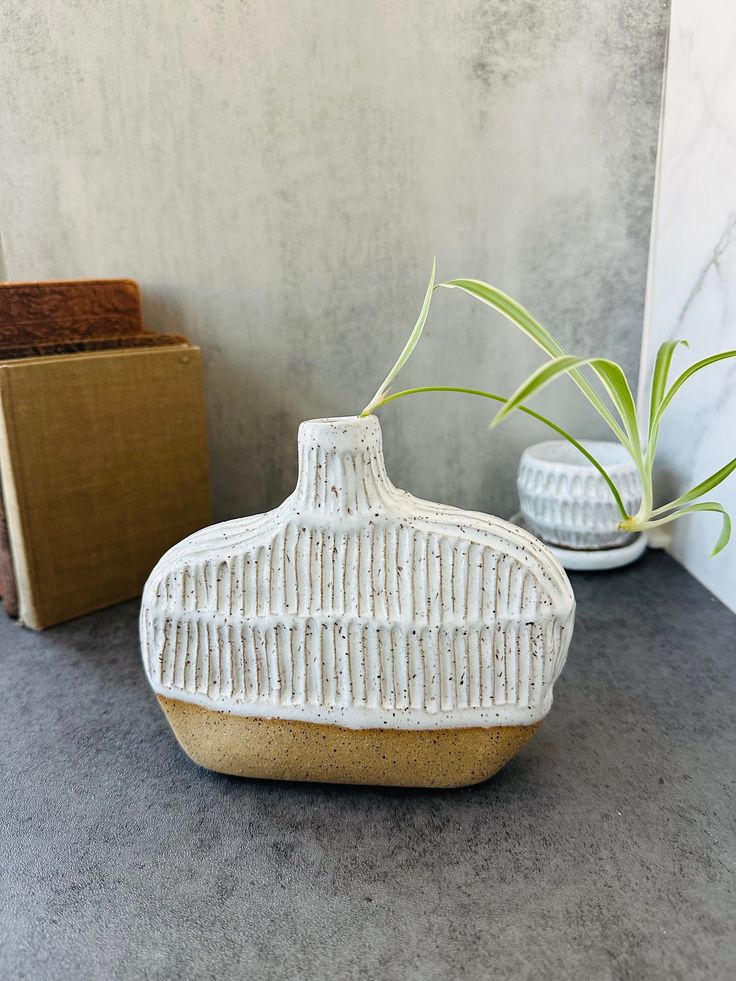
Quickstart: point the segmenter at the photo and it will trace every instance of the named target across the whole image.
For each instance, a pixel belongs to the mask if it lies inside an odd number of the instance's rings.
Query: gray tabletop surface
[[[736,617],[667,556],[651,552],[634,567],[610,573],[573,575],[579,611],[568,664],[556,688],[554,709],[532,743],[495,778],[477,787],[452,791],[416,791],[253,781],[212,774],[193,765],[180,750],[144,679],[137,639],[136,601],[36,634],[0,616],[0,754],[0,979],[259,979],[296,978],[437,979],[460,978],[684,979],[736,977]]]

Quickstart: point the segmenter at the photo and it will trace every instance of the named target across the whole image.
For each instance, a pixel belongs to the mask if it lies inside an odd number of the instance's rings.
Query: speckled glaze
[[[171,549],[160,561],[145,587],[141,615],[141,639],[147,675],[185,749],[203,766],[257,776],[424,785],[454,785],[491,775],[527,740],[510,728],[533,731],[551,707],[553,684],[564,663],[573,626],[574,600],[565,572],[535,537],[503,520],[419,500],[392,485],[385,472],[378,419],[349,417],[303,422],[299,435],[299,476],[295,492],[275,511],[206,528]],[[436,751],[436,767],[389,764],[379,738],[366,738],[365,731],[392,735],[392,759],[397,760],[395,735],[413,736],[408,742],[445,743],[446,755]],[[319,728],[320,738],[296,768],[294,751],[283,751],[285,726],[293,745],[310,742],[292,739],[306,725]],[[489,753],[484,766],[472,741],[457,730],[509,728],[504,735],[485,740]],[[342,761],[335,775],[313,755],[321,741]],[[468,768],[458,767],[458,746],[474,757]],[[253,745],[260,740],[278,748],[270,753]],[[204,732],[218,733],[208,753]]]
[[[519,466],[517,484],[522,512],[526,525],[545,542],[573,549],[595,550],[625,545],[633,540],[635,536],[617,531],[617,525],[621,517],[608,485],[600,474],[576,448],[564,440],[551,440],[529,447],[523,452]],[[583,444],[601,463],[615,482],[629,515],[635,513],[641,501],[641,485],[634,463],[620,444],[608,441],[583,441]]]

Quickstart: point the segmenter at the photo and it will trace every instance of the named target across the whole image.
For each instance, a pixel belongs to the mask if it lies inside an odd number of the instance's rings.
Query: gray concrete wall
[[[225,517],[268,508],[288,493],[295,476],[295,430],[301,418],[360,411],[396,356],[416,316],[434,253],[442,278],[462,275],[488,279],[523,300],[574,352],[615,355],[635,374],[638,361],[668,4],[641,0],[539,0],[535,2],[295,0],[110,0],[11,0],[1,10],[0,217],[9,279],[127,275],[141,281],[150,326],[187,332],[205,350],[216,513]],[[488,434],[488,404],[455,396],[422,396],[389,406],[382,414],[389,469],[396,482],[423,496],[506,515],[516,509],[514,474],[521,447],[547,434],[522,418]],[[402,378],[404,384],[460,384],[508,393],[540,359],[536,349],[508,325],[457,293],[436,298],[426,338]],[[539,404],[581,435],[600,435],[600,426],[567,380]]]

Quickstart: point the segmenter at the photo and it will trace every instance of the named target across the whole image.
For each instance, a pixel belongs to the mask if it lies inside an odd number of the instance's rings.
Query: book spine
[[[0,492],[0,593],[6,613],[16,619],[18,615],[18,599],[11,547],[2,495]]]
[[[7,527],[15,588],[17,592],[16,612],[20,622],[39,631],[44,625],[40,622],[35,608],[32,585],[34,577],[25,545],[27,536],[18,501],[18,481],[22,481],[22,473],[16,473],[11,461],[19,459],[16,435],[12,425],[12,396],[10,390],[10,377],[0,364],[0,484],[3,490],[5,520]]]
[[[80,338],[76,337],[66,338],[51,342],[47,341],[14,345],[0,346],[0,360],[13,360],[32,357],[45,357],[57,355],[132,348],[163,347],[173,345],[185,345],[189,343],[183,335],[169,334],[144,333],[125,336]]]

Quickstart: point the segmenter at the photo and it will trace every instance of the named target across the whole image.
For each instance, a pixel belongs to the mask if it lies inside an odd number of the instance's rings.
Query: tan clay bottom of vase
[[[355,730],[332,725],[234,715],[158,695],[158,699],[181,746],[193,761],[208,769],[232,775],[287,780],[395,786],[447,788],[470,785],[486,780],[497,772],[529,741],[541,724],[432,730]]]

